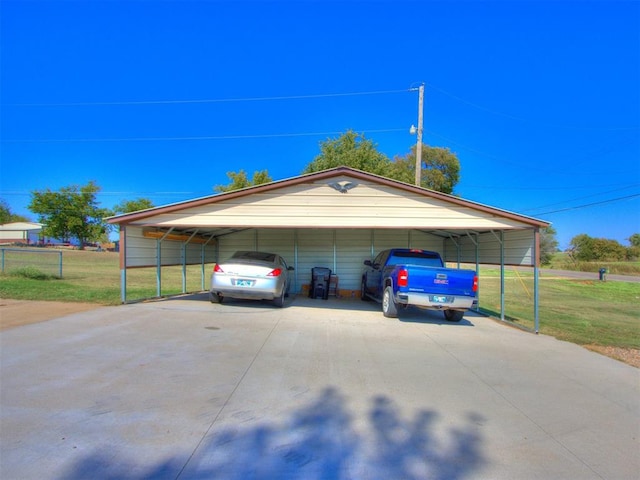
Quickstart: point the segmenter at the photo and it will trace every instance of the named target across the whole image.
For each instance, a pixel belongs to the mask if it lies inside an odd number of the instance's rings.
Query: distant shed
[[[0,225],[0,244],[25,243],[33,243],[37,242],[40,232],[42,231],[43,225],[39,223],[27,222],[14,222]]]

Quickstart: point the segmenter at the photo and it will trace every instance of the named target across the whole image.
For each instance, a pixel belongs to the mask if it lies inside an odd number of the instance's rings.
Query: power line
[[[451,138],[440,134],[434,131],[425,129],[429,137],[437,137],[447,142],[448,144],[490,159],[495,160],[501,163],[521,168],[523,167],[522,163],[505,159],[492,154],[487,153],[459,142]],[[597,156],[604,156],[616,152],[619,148],[627,145],[636,140],[635,136],[626,140],[618,142],[612,146],[604,147],[598,151],[592,152],[588,154],[580,154],[576,156],[574,161],[582,161],[589,160]],[[556,169],[542,168],[537,165],[527,164],[526,168],[530,170],[535,170],[542,173],[552,173],[555,175],[564,175],[575,176],[575,171],[559,171]],[[601,175],[601,172],[580,172],[581,175]],[[502,186],[498,187],[482,187],[485,188],[506,188]],[[627,172],[617,172],[622,176]]]
[[[246,102],[314,99],[338,97],[395,94],[406,93],[414,89],[383,90],[356,92],[296,95],[275,96],[208,99],[164,100],[134,101],[88,102],[27,103],[10,103],[1,105],[15,107],[76,107],[99,106],[133,106],[156,105],[202,104]],[[461,103],[497,116],[501,116],[513,120],[531,123],[532,121],[524,117],[514,115],[490,108],[468,100],[430,83],[425,83],[426,86]],[[639,130],[640,126],[598,127],[587,127],[552,124],[541,124],[539,125],[555,128],[581,130]]]
[[[525,190],[530,191],[557,191],[593,189],[596,185],[574,185],[569,186],[565,185],[553,187],[549,186],[543,186],[539,187],[533,186],[511,185],[484,185],[470,184],[464,186],[464,190],[476,190],[480,189],[485,190],[514,190],[521,191]],[[612,185],[597,185],[598,188],[607,187],[615,187],[615,190],[611,190],[606,192],[600,192],[596,194],[575,198],[556,203],[528,209],[522,211],[529,211],[547,207],[559,204],[596,196],[608,193],[617,192],[621,190],[638,187],[638,184],[628,185],[610,184]]]
[[[432,84],[428,83],[426,84],[430,89],[435,90],[456,100],[460,102],[473,107],[480,110],[499,116],[501,116],[515,120],[526,121],[526,119],[502,112],[488,108],[478,104],[471,102],[456,95]]]
[[[598,205],[602,204],[611,203],[618,201],[624,200],[640,196],[640,192],[636,194],[634,194],[622,197],[586,204],[557,210],[534,214],[537,216],[545,215],[567,211],[580,209]]]
[[[554,206],[564,204],[575,201],[599,196],[611,193],[618,192],[625,189],[635,188],[639,186],[638,184],[633,184],[624,186],[620,185],[599,185],[599,187],[617,187],[613,190],[610,190],[576,198],[566,200],[533,208],[522,210],[524,212],[535,210],[540,210],[540,209]],[[593,186],[589,186],[587,187],[579,187],[582,188],[593,188]],[[573,188],[579,188],[577,187],[570,187]]]
[[[604,127],[587,127],[571,125],[564,125],[543,123],[492,109],[476,103],[467,100],[434,85],[427,83],[426,85],[431,89],[439,92],[462,103],[491,114],[526,123],[536,123],[541,126],[551,128],[573,130],[583,130],[587,131],[600,130],[614,131],[627,130],[640,130],[640,126],[626,126]]]
[[[34,103],[12,104],[5,104],[6,106],[19,107],[73,107],[96,106],[124,106],[147,105],[197,104],[225,103],[238,102],[272,101],[287,100],[310,99],[353,96],[378,95],[404,93],[409,91],[406,89],[402,90],[387,90],[358,92],[317,94],[264,97],[226,98],[217,99],[167,100],[135,101],[99,102],[79,102],[57,103]]]
[[[217,140],[251,139],[266,138],[300,137],[309,136],[334,135],[341,135],[345,131],[330,131],[328,132],[317,132],[295,133],[243,135],[202,136],[172,137],[151,137],[107,138],[63,139],[28,139],[0,140],[3,143],[66,143],[113,142],[134,142],[157,141],[194,141]],[[362,130],[361,133],[384,133],[406,131],[406,128],[392,128],[390,129],[382,129]]]

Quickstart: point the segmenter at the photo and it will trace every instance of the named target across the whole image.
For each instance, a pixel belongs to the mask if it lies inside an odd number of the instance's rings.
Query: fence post
[[[63,277],[63,256],[62,251],[59,251],[59,278],[62,279]]]
[[[3,248],[4,249],[0,249],[1,251],[1,270],[4,275],[5,267],[5,249]]]

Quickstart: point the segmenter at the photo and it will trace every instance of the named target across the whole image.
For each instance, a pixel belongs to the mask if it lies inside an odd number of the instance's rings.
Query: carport
[[[181,265],[183,274],[183,293],[186,293],[187,265],[200,265],[202,291],[207,289],[206,265],[227,257],[237,250],[261,250],[279,252],[295,269],[294,293],[301,293],[308,286],[311,268],[329,267],[339,280],[339,292],[349,295],[359,291],[363,259],[372,259],[379,250],[395,247],[419,248],[438,251],[448,263],[464,264],[487,264],[500,265],[501,291],[501,315],[504,320],[504,269],[506,265],[529,266],[534,268],[534,306],[535,330],[538,332],[539,230],[550,225],[544,221],[346,167],[338,168],[108,218],[108,222],[120,226],[121,300],[127,303],[127,270],[134,268],[156,268],[156,296],[162,296],[161,273],[163,267]]]

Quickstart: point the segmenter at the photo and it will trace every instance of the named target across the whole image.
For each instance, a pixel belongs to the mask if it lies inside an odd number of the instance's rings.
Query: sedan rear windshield
[[[255,260],[265,262],[274,262],[276,255],[271,253],[251,251],[241,251],[235,253],[231,258],[234,259]]]

